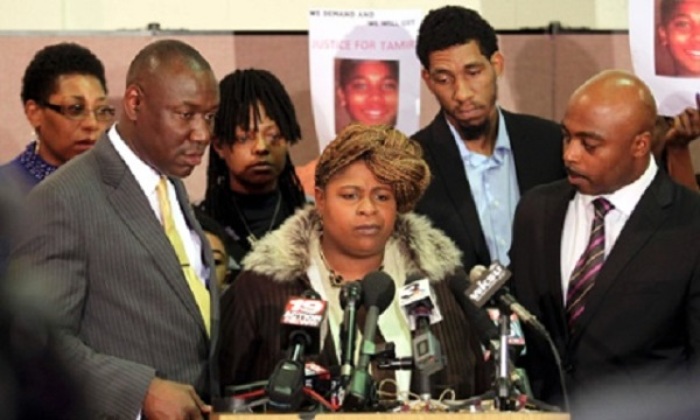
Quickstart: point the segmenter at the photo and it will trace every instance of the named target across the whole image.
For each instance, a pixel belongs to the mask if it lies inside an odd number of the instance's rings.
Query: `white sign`
[[[409,136],[418,130],[420,103],[420,64],[415,53],[415,40],[422,17],[421,10],[335,10],[319,9],[310,11],[309,30],[310,68],[310,86],[316,131],[321,152],[347,123],[358,122],[369,125],[386,124],[394,126]]]
[[[696,95],[700,94],[700,46],[693,41],[700,24],[700,3],[696,0],[674,1],[650,0],[629,0],[629,34],[631,54],[635,73],[649,85],[655,97],[661,115],[675,116],[688,107],[698,107]]]

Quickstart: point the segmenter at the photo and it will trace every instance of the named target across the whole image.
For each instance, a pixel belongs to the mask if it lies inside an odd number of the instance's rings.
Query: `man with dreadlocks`
[[[210,153],[207,174],[207,191],[199,209],[219,222],[238,245],[230,257],[237,262],[241,261],[255,243],[267,233],[275,229],[298,208],[302,207],[306,200],[288,153],[288,146],[297,142],[302,136],[291,99],[280,81],[269,71],[258,69],[235,70],[220,82],[221,104],[215,119],[215,137]]]

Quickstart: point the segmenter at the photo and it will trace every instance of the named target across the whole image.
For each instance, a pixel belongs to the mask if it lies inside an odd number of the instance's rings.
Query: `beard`
[[[487,133],[490,126],[490,119],[486,118],[482,123],[475,125],[464,125],[460,123],[457,127],[457,131],[458,131],[463,140],[469,141],[478,139],[482,137]]]

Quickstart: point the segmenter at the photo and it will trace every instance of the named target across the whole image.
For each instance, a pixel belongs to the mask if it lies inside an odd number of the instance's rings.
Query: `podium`
[[[473,413],[358,413],[323,413],[313,416],[307,413],[303,414],[249,414],[215,413],[210,416],[210,420],[312,420],[361,420],[370,418],[372,420],[437,420],[441,419],[456,420],[570,420],[570,415],[566,413],[518,412],[495,412]]]

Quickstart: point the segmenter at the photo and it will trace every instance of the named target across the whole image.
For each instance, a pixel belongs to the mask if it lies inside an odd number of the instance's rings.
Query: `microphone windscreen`
[[[488,268],[482,265],[475,265],[470,271],[469,276],[469,280],[472,282],[476,282],[485,274]]]
[[[504,287],[511,274],[507,268],[502,265],[497,261],[493,261],[488,268],[478,265],[473,268],[470,273],[471,284],[469,288],[466,292],[470,300],[474,302],[476,306],[480,308],[484,306],[500,289]]]
[[[384,312],[394,299],[395,291],[395,286],[391,277],[387,274],[381,271],[375,271],[366,275],[362,281],[363,297],[364,304],[366,308],[370,308],[372,306],[376,306],[378,309],[380,314]]]

